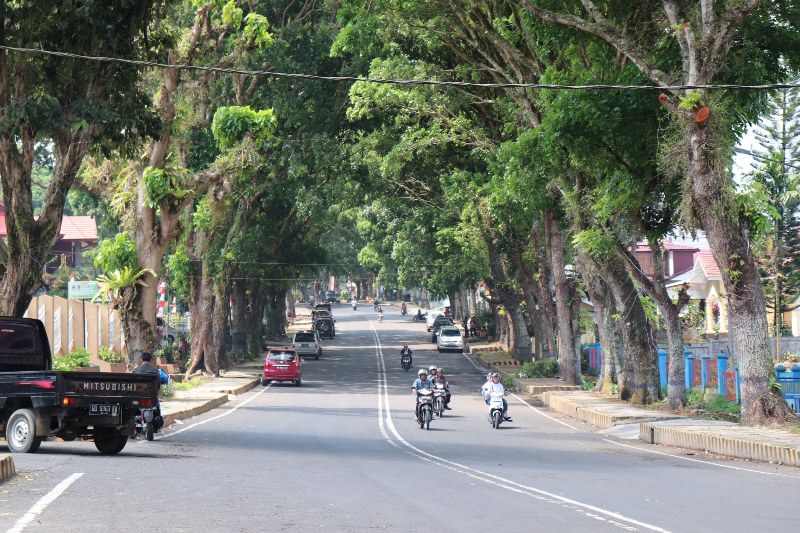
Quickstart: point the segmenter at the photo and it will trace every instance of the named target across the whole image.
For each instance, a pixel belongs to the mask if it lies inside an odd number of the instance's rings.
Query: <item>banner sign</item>
[[[90,300],[96,295],[99,290],[99,282],[95,281],[70,281],[68,284],[68,299],[72,299],[83,300],[83,299]]]

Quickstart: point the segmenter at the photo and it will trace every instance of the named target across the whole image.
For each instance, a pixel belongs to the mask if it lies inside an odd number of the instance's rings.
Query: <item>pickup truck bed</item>
[[[36,320],[0,317],[0,426],[10,451],[18,453],[34,453],[45,438],[57,437],[68,441],[76,439],[94,440],[97,449],[103,454],[115,454],[122,450],[133,431],[133,417],[139,407],[153,405],[157,402],[159,381],[155,375],[88,372],[63,372],[51,370],[51,358],[44,328]],[[25,349],[4,348],[4,333]],[[24,344],[18,341],[23,336]],[[37,338],[28,339],[29,334]]]

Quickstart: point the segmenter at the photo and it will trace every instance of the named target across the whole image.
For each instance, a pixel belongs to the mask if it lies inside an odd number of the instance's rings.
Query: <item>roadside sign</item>
[[[96,295],[99,290],[99,282],[95,281],[70,281],[68,284],[68,299],[84,300],[82,299],[91,300]]]

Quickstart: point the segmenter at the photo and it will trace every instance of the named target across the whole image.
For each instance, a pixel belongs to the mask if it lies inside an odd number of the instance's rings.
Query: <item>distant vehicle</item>
[[[449,317],[441,315],[434,320],[431,330],[432,336],[431,342],[436,342],[439,331],[441,327],[448,326],[454,326],[453,320]]]
[[[443,316],[443,312],[435,310],[428,310],[426,317],[426,328],[428,332],[432,330],[434,320],[439,316]]]
[[[332,303],[339,303],[339,298],[336,292],[332,291],[327,291],[325,294],[325,302]]]
[[[330,303],[320,303],[315,305],[314,306],[314,310],[326,310],[330,312],[332,311]]]
[[[307,355],[313,356],[317,360],[319,359],[322,353],[322,349],[319,335],[317,331],[309,330],[295,332],[292,343],[293,347],[300,356]]]
[[[302,383],[302,377],[300,357],[293,348],[272,348],[267,353],[261,378],[261,382],[264,387],[272,381],[292,381],[298,388]]]
[[[335,337],[335,324],[333,318],[329,316],[326,317],[320,316],[314,318],[313,325],[314,323],[314,330],[318,332],[321,337],[327,337],[331,339]]]
[[[461,332],[456,326],[442,326],[437,337],[437,348],[439,353],[446,351],[453,350],[460,352],[463,352],[463,341]]]

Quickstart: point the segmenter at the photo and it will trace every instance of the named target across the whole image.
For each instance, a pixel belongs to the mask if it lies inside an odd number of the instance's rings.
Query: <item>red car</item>
[[[291,381],[297,386],[301,386],[301,371],[300,358],[295,350],[291,348],[273,348],[268,351],[261,379],[262,386],[266,386],[270,381]]]

